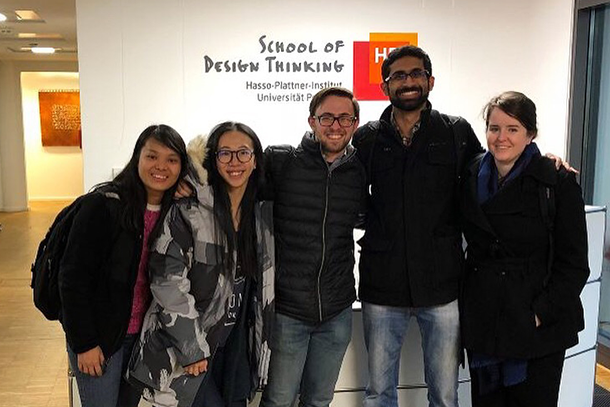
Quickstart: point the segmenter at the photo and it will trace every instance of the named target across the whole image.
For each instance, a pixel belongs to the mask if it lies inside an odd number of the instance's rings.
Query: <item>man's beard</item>
[[[390,97],[390,101],[392,106],[400,110],[407,111],[412,111],[417,110],[423,106],[427,102],[429,93],[419,86],[414,86],[410,87],[403,87],[396,90]],[[415,99],[403,100],[397,95],[406,91],[413,91],[411,90],[419,91],[419,96]]]

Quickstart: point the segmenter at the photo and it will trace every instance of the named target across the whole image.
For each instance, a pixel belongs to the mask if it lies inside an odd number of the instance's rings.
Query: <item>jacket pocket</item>
[[[359,264],[360,290],[361,296],[363,291],[389,294],[391,291],[393,294],[402,290],[404,285],[402,267],[396,265],[400,260],[396,258],[396,254],[391,250],[394,244],[390,241],[383,238],[376,238],[371,233],[367,234],[357,242],[361,247]]]
[[[460,276],[463,270],[464,262],[464,255],[462,249],[462,239],[461,234],[452,234],[447,236],[435,236],[433,250],[432,254],[435,267],[435,271],[431,275],[433,285],[437,287],[450,283],[457,283]]]
[[[502,283],[503,291],[501,296],[502,300],[502,306],[498,322],[498,351],[501,356],[526,358],[530,356],[534,343],[536,332],[535,318],[532,306],[538,288],[537,279],[530,272],[530,268],[527,262],[516,260],[499,265],[496,271]]]
[[[465,347],[470,350],[489,353],[493,346],[496,334],[496,326],[501,305],[501,288],[500,281],[491,269],[469,265],[465,273],[460,301],[461,308],[460,312],[462,332]]]
[[[428,145],[428,160],[430,164],[435,165],[454,165],[456,161],[453,144],[449,142],[433,142]]]
[[[456,159],[452,143],[447,142],[441,143],[429,143],[427,153],[427,165],[425,171],[425,186],[428,190],[435,191],[439,191],[446,195],[451,193],[456,179]]]

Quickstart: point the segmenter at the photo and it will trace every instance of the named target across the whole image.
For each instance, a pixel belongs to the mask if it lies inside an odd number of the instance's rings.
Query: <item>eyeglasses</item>
[[[314,118],[318,120],[319,124],[324,127],[331,127],[336,120],[341,127],[349,127],[353,124],[356,119],[355,117],[347,115],[335,116],[328,114],[324,114],[320,116],[314,116]]]
[[[223,149],[216,152],[216,157],[219,163],[227,164],[231,162],[234,155],[240,163],[246,163],[252,160],[253,155],[253,151],[248,149],[242,149],[234,151],[226,149]]]
[[[410,72],[400,71],[395,72],[384,80],[387,83],[391,81],[406,81],[409,76],[414,80],[417,80],[422,78],[426,78],[431,74],[427,70],[415,69]]]

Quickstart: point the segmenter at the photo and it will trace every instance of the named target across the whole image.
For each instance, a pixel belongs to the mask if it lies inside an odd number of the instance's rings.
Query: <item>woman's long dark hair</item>
[[[245,124],[229,121],[217,125],[210,133],[207,144],[207,152],[204,161],[204,167],[208,173],[208,182],[214,191],[214,212],[220,231],[227,239],[228,254],[225,258],[225,265],[230,269],[234,266],[233,253],[237,249],[238,260],[241,266],[241,275],[248,276],[255,276],[257,268],[256,245],[256,234],[254,218],[254,210],[257,199],[257,192],[264,179],[264,160],[261,142],[255,132]],[[217,167],[216,154],[221,136],[230,131],[238,131],[249,137],[253,144],[256,166],[249,178],[240,206],[239,232],[235,233],[231,212],[231,204],[226,183],[220,174]]]
[[[99,189],[118,192],[122,206],[121,223],[122,227],[139,235],[144,231],[144,214],[147,204],[147,192],[138,172],[138,165],[142,149],[148,140],[152,138],[174,151],[179,155],[181,163],[181,169],[178,180],[182,179],[187,172],[188,158],[184,141],[178,132],[171,127],[163,124],[148,126],[138,137],[131,157],[128,163],[112,181],[100,184],[94,187],[95,191]],[[151,232],[148,240],[151,245],[160,232],[163,220],[172,203],[174,194],[178,185],[177,181],[173,186],[164,193],[161,203],[161,211],[159,219]]]

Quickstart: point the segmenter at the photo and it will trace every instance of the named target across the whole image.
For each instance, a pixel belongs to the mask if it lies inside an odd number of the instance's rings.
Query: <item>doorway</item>
[[[41,119],[39,101],[39,93],[53,91],[79,91],[79,74],[74,72],[21,72],[22,108],[28,201],[70,201],[83,193],[83,167],[82,150],[80,146],[43,146],[41,139]]]

